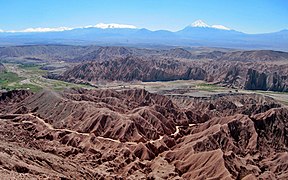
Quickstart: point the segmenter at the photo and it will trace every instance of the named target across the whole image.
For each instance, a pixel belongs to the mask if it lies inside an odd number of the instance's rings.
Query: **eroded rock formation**
[[[40,179],[46,178],[79,179],[186,179],[284,179],[288,179],[287,148],[288,109],[271,98],[260,95],[250,94],[235,94],[219,95],[208,98],[169,97],[150,93],[144,90],[138,89],[120,91],[110,90],[96,90],[72,89],[60,93],[45,91],[35,94],[25,91],[15,91],[2,94],[0,98],[1,111],[0,118],[0,176],[5,179],[13,177],[17,179],[33,178]]]

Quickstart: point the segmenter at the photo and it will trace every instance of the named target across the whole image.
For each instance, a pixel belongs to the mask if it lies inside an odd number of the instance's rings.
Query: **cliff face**
[[[247,75],[245,85],[245,89],[252,90],[267,90],[267,75],[264,73],[260,73],[257,71],[253,69],[249,69],[247,73]]]
[[[271,75],[273,76],[269,76],[268,81],[269,86],[268,90],[275,91],[277,91],[288,92],[288,78],[287,74],[283,75],[281,75],[276,72],[275,72]]]
[[[247,75],[245,85],[245,89],[252,90],[266,90],[275,91],[286,92],[288,91],[287,86],[288,86],[287,75],[280,75],[276,72],[272,73],[267,73],[263,72],[261,73],[258,71],[254,69],[249,69],[247,73]]]
[[[102,62],[91,62],[80,64],[70,69],[58,76],[50,76],[50,78],[54,78],[66,81],[75,82],[82,82],[113,81],[160,81],[183,80],[203,80],[208,82],[217,83],[224,86],[252,90],[262,90],[281,91],[279,92],[287,91],[287,81],[288,67],[287,63],[281,64],[274,63],[252,62],[219,61],[184,61],[167,58],[151,58],[129,56],[125,58],[118,58]]]

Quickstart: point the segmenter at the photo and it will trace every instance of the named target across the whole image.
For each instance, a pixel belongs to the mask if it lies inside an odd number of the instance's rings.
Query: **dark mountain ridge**
[[[209,48],[204,49],[200,48],[196,48],[192,49],[182,47],[158,48],[141,48],[118,46],[81,46],[59,45],[30,45],[28,46],[18,46],[0,47],[0,59],[19,58],[25,59],[26,58],[42,60],[70,61],[74,62],[93,61],[103,61],[109,60],[114,58],[118,58],[131,56],[146,57],[160,57],[158,58],[165,57],[181,59],[192,59],[199,60],[197,59],[219,60],[242,61],[286,61],[288,58],[288,53],[286,52],[269,50],[253,50],[249,51],[231,50],[218,50],[210,51]]]

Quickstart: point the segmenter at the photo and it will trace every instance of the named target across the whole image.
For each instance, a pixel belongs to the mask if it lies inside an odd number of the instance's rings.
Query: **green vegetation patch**
[[[47,74],[47,71],[45,70],[43,70],[40,68],[44,66],[38,64],[34,64],[28,63],[30,64],[23,64],[19,65],[20,70],[21,69],[23,69],[29,74],[40,75],[42,76]]]
[[[71,88],[76,87],[81,88],[79,87],[84,88],[90,89],[88,88],[93,88],[92,86],[80,84],[76,84],[62,81],[57,80],[53,80],[53,82],[51,79],[50,83],[52,87],[55,91],[61,91],[67,88]]]
[[[6,86],[7,86],[12,83],[16,83],[21,81],[25,79],[26,78],[19,77],[16,73],[10,72],[5,71],[5,72],[0,73],[0,87],[2,87],[2,88]]]
[[[41,65],[32,63],[22,63],[24,64],[20,64],[19,67],[25,69],[35,68],[36,66],[36,68],[41,67]]]
[[[3,89],[8,90],[23,89],[30,90],[34,92],[40,91],[42,88],[38,86],[31,84],[28,83],[26,84],[19,83],[27,78],[19,77],[16,73],[10,72],[5,71],[5,72],[0,73],[0,88]]]
[[[39,86],[38,86],[31,84],[22,84],[16,83],[18,84],[15,84],[11,86],[7,86],[7,90],[11,90],[20,89],[29,90],[33,92],[38,92],[43,89]]]
[[[23,89],[30,90],[34,92],[38,92],[42,89],[49,89],[59,91],[63,90],[67,88],[78,87],[88,88],[92,88],[91,86],[71,83],[57,80],[47,79],[44,77],[48,71],[46,70],[42,70],[41,68],[44,64],[23,63],[15,65],[16,64],[6,64],[8,71],[1,73],[0,74],[0,89],[12,90],[17,89]],[[13,71],[14,72],[9,72],[9,71]]]

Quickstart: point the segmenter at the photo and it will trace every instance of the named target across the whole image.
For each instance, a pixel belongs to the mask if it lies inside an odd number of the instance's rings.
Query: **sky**
[[[235,30],[248,33],[263,33],[281,31],[279,30],[288,29],[288,0],[0,0],[0,29],[5,30],[19,30],[28,28],[47,27],[80,27],[102,23],[113,23],[134,25],[140,28],[146,28],[152,30],[157,30],[162,29],[174,31],[182,29],[200,18],[209,25],[220,24]]]

